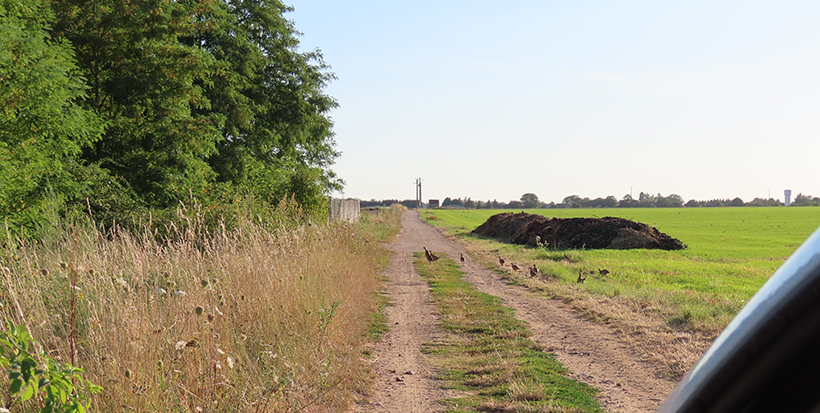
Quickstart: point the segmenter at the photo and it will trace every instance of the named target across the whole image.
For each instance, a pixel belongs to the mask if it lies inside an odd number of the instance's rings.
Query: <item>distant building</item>
[[[790,189],[786,189],[784,192],[785,200],[784,204],[786,205],[784,206],[789,206],[791,202],[791,191]]]
[[[428,202],[428,208],[436,208],[440,207],[440,203],[439,199],[429,199]]]

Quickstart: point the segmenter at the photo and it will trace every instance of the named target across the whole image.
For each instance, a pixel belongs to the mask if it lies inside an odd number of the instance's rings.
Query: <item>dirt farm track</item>
[[[572,378],[598,388],[601,405],[609,412],[654,412],[676,384],[662,377],[662,367],[640,361],[639,355],[606,326],[590,322],[558,300],[548,300],[536,297],[521,287],[509,285],[494,272],[471,260],[463,246],[448,239],[436,229],[420,221],[418,211],[406,211],[402,218],[403,231],[390,246],[395,253],[385,273],[387,279],[386,290],[392,305],[385,308],[390,330],[372,350],[377,378],[375,393],[368,401],[355,405],[353,412],[436,412],[445,408],[435,401],[449,396],[434,377],[435,372],[421,351],[422,343],[437,341],[440,337],[427,285],[413,269],[413,253],[426,247],[441,256],[457,260],[461,252],[467,259],[463,266],[464,277],[480,291],[501,298],[506,305],[515,311],[516,317],[528,323],[534,340],[553,350],[559,361],[570,370]]]

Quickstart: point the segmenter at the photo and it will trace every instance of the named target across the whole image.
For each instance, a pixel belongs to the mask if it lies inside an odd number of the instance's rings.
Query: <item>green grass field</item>
[[[688,245],[688,249],[677,251],[645,250],[582,250],[560,251],[506,244],[469,233],[492,215],[510,211],[490,210],[425,210],[422,217],[445,232],[458,237],[492,254],[504,255],[509,260],[527,265],[534,263],[544,272],[554,276],[562,283],[574,283],[580,271],[588,272],[603,268],[610,270],[609,277],[591,276],[581,287],[587,292],[609,297],[624,296],[653,308],[674,328],[700,330],[710,335],[719,332],[746,302],[794,251],[820,224],[820,208],[812,207],[738,208],[568,209],[541,209],[525,211],[555,218],[615,216],[641,222],[653,226]],[[565,251],[572,259],[568,262],[563,259]]]

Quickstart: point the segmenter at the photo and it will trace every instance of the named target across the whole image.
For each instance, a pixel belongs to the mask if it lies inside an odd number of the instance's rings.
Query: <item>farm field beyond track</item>
[[[568,302],[591,318],[615,325],[641,345],[646,357],[668,365],[670,377],[678,377],[689,368],[728,322],[788,257],[820,224],[820,208],[811,207],[729,208],[577,209],[538,209],[525,212],[560,218],[614,216],[645,223],[687,244],[687,249],[678,251],[644,250],[553,250],[504,243],[469,233],[492,215],[503,212],[520,212],[499,210],[426,210],[421,217],[465,245],[474,256],[483,256],[486,263],[494,265],[512,281]],[[545,276],[536,279],[497,264],[498,255],[524,268],[535,263]],[[588,277],[583,285],[575,282],[580,273]],[[608,276],[600,275],[599,269],[609,270]],[[670,338],[680,345],[668,346]]]

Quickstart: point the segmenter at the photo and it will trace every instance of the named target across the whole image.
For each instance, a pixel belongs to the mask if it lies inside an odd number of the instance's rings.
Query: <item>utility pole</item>
[[[423,207],[422,196],[422,187],[421,178],[417,178],[416,183],[416,197],[417,205],[418,209]]]

